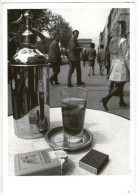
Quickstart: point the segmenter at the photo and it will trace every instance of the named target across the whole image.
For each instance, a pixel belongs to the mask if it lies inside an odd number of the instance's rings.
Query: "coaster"
[[[59,126],[61,127],[57,127],[52,129],[48,132],[47,131],[46,138],[46,139],[50,146],[55,149],[59,149],[68,150],[72,151],[81,149],[89,145],[93,139],[93,135],[92,134],[89,130],[85,129],[83,131],[82,141],[77,143],[69,143],[65,141],[64,142],[63,131],[63,126]]]

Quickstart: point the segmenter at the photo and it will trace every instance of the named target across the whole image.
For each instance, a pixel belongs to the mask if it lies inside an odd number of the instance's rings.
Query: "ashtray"
[[[89,145],[93,139],[93,135],[92,134],[89,130],[85,129],[83,129],[83,134],[82,141],[77,143],[69,143],[65,141],[64,142],[63,133],[63,126],[59,126],[61,127],[57,127],[52,129],[48,132],[47,131],[46,138],[46,139],[50,146],[55,149],[61,149],[73,151],[74,150],[78,150],[83,148]]]

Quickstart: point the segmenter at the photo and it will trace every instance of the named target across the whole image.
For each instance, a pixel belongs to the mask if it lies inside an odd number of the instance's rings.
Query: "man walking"
[[[67,86],[69,87],[73,87],[73,84],[72,86],[71,81],[72,75],[76,67],[77,79],[77,85],[82,85],[86,83],[82,82],[81,77],[81,73],[80,58],[80,52],[81,52],[83,48],[79,47],[78,41],[77,40],[79,33],[79,31],[78,30],[74,30],[73,33],[73,37],[70,41],[69,46],[69,57],[70,65],[68,75],[68,82]]]
[[[49,78],[51,79],[49,80],[51,85],[54,86],[54,84],[57,85],[61,84],[58,81],[58,75],[60,71],[61,55],[61,54],[58,42],[59,42],[59,37],[56,33],[54,40],[51,43],[49,47],[49,62],[51,63],[53,71],[53,75]]]

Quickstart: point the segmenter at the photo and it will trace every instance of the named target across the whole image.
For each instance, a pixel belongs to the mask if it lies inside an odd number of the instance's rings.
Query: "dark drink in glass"
[[[71,96],[66,94],[66,92],[64,93],[66,97],[62,98],[61,102],[62,108],[62,114],[64,133],[64,139],[66,142],[73,143],[81,142],[82,140],[83,130],[85,115],[86,108],[86,104],[87,90],[86,92],[84,88],[84,92],[83,91],[83,89],[81,89],[83,93],[86,95],[84,96],[77,97],[76,93],[72,93]]]

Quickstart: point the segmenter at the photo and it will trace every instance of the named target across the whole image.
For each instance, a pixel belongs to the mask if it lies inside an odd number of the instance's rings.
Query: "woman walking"
[[[129,67],[127,61],[128,63],[128,48],[127,41],[124,28],[121,28],[125,25],[123,25],[123,21],[118,21],[116,30],[110,42],[109,51],[110,51],[111,59],[111,67],[109,75],[109,80],[114,82],[115,84],[114,88],[112,89],[106,97],[102,98],[101,102],[102,102],[105,109],[108,110],[107,105],[108,101],[114,96],[118,93],[120,99],[119,104],[122,108],[123,107],[127,106],[123,98],[123,88],[125,83],[129,81]]]
[[[86,66],[86,62],[88,59],[88,55],[86,49],[84,48],[83,52],[81,58],[82,56],[83,66],[85,67]]]
[[[95,61],[96,55],[96,50],[93,48],[95,48],[95,44],[93,43],[91,43],[90,46],[90,50],[88,51],[88,55],[89,67],[89,71],[88,75],[89,77],[91,73],[91,69],[92,67],[92,71],[93,75],[95,75],[94,70]]]

